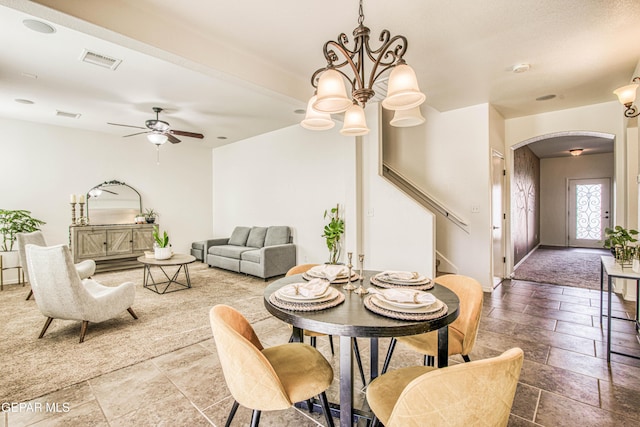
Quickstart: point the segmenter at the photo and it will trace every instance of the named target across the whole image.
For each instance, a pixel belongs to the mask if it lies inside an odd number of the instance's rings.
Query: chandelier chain
[[[367,101],[376,95],[373,86],[380,76],[388,70],[398,65],[405,63],[403,56],[406,52],[408,43],[406,37],[398,35],[392,37],[389,31],[385,29],[380,33],[379,40],[382,44],[376,49],[372,49],[369,42],[370,29],[364,25],[363,1],[359,1],[359,9],[358,27],[353,30],[354,42],[353,50],[348,48],[349,38],[345,33],[341,33],[336,40],[331,40],[325,43],[323,50],[327,63],[326,67],[316,70],[311,77],[312,86],[317,89],[320,75],[328,69],[334,69],[344,76],[351,85],[352,96],[364,107]],[[365,61],[367,57],[372,63],[369,78],[366,78]],[[351,69],[352,77],[340,68]]]

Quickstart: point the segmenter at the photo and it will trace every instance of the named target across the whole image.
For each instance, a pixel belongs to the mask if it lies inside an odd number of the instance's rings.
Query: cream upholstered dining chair
[[[333,381],[333,371],[330,365],[318,350],[304,343],[290,343],[264,348],[252,327],[243,315],[228,305],[216,305],[210,311],[210,320],[212,331],[225,380],[234,400],[233,405],[225,425],[229,427],[240,404],[253,410],[251,425],[257,427],[262,411],[283,410],[289,408],[296,402],[307,401],[314,396],[319,396],[328,426],[334,426],[325,391]]]
[[[461,354],[465,363],[470,361],[469,355],[475,343],[480,320],[483,298],[483,290],[479,282],[472,278],[460,275],[449,274],[436,278],[437,283],[450,289],[459,297],[459,317],[448,326],[448,355]],[[396,343],[400,342],[412,349],[424,355],[424,365],[434,366],[434,358],[437,354],[438,342],[437,331],[432,331],[427,333],[404,337],[392,338],[383,367],[382,374],[387,371]]]
[[[116,287],[110,287],[104,286],[91,279],[81,280],[77,270],[73,264],[69,249],[66,245],[59,245],[48,247],[43,247],[30,244],[25,247],[30,281],[37,305],[40,310],[47,318],[44,326],[38,338],[42,338],[54,318],[61,319],[82,321],[80,336],[80,344],[84,341],[87,328],[89,322],[102,322],[117,316],[126,309],[134,319],[138,318],[131,307],[134,301],[135,293],[134,283],[126,282]]]
[[[39,246],[47,246],[43,235],[41,231],[37,231],[29,233],[17,233],[18,250],[20,263],[24,271],[26,280],[30,283],[28,266],[27,264],[25,246],[28,244],[33,244]],[[81,279],[90,278],[95,273],[96,265],[93,260],[86,260],[74,265]],[[29,300],[34,291],[30,290],[26,300]]]
[[[322,336],[328,336],[332,356],[335,355],[332,335],[306,330],[302,333],[310,338],[310,342],[313,347],[316,347],[317,337]],[[363,385],[366,386],[366,380],[363,366],[357,341],[355,337],[352,340],[353,349],[356,360]],[[297,265],[288,270],[285,275],[286,277],[298,274],[301,274],[320,264],[300,264],[302,265]],[[290,342],[293,339],[292,335]]]
[[[496,357],[459,364],[440,369],[432,367],[416,366],[394,370],[382,375],[370,383],[366,391],[367,401],[375,415],[373,425],[379,420],[387,427],[421,427],[427,425],[436,427],[497,426],[507,426],[523,361],[523,351],[519,348],[513,348]]]

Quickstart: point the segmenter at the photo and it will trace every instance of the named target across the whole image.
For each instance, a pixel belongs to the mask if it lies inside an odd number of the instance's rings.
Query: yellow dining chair
[[[316,347],[317,341],[317,337],[322,336],[328,336],[332,356],[335,355],[332,335],[306,330],[302,333],[310,338],[310,342],[313,347]],[[358,345],[356,338],[352,338],[352,344],[354,353],[356,360],[363,385],[366,386],[366,380]],[[298,274],[302,274],[312,268],[320,264],[302,264],[293,267],[286,272],[285,276],[290,276]],[[290,342],[292,341],[293,337],[292,335]]]
[[[230,426],[239,404],[253,410],[251,426],[257,427],[262,411],[282,410],[289,408],[296,402],[307,401],[318,394],[328,426],[334,426],[325,391],[333,381],[333,370],[328,362],[317,349],[303,343],[290,343],[264,348],[251,325],[241,313],[226,305],[216,305],[210,311],[210,323],[224,377],[234,402],[226,423],[226,427]]]
[[[448,326],[448,355],[461,354],[465,363],[470,361],[469,355],[475,343],[480,319],[483,299],[483,290],[479,282],[472,278],[460,275],[449,274],[436,278],[437,283],[450,289],[459,297],[459,317]],[[401,342],[413,350],[424,355],[424,365],[433,366],[438,346],[437,331],[432,331],[427,333],[403,337],[392,338],[389,347],[383,366],[382,373],[387,371],[396,343]]]
[[[366,391],[367,400],[374,414],[373,427],[380,421],[387,427],[453,427],[484,426],[488,427],[507,426],[523,361],[523,351],[519,348],[513,348],[493,358],[464,363],[440,369],[422,366],[414,366],[391,371],[372,381]]]

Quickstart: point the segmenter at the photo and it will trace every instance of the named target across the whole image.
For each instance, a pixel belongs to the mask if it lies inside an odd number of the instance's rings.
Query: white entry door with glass
[[[568,246],[601,248],[605,229],[610,226],[611,209],[610,202],[610,178],[599,178],[597,179],[570,179],[568,187],[569,191],[569,221]]]

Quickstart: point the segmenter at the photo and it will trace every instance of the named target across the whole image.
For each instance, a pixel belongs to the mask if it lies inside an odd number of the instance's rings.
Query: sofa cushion
[[[270,226],[267,230],[265,238],[264,247],[269,246],[285,244],[289,243],[290,234],[290,230],[288,226]]]
[[[254,250],[248,250],[242,253],[240,258],[244,261],[248,261],[256,263],[260,263],[261,257],[261,252],[258,248]]]
[[[238,226],[233,231],[229,239],[228,244],[231,245],[241,246],[245,246],[251,229],[250,227],[246,227]]]
[[[225,245],[221,245],[219,246],[213,246],[209,248],[209,254],[214,255],[230,258],[236,259],[240,259],[242,253],[249,250],[256,249],[243,246]]]
[[[264,246],[265,238],[267,231],[267,227],[252,227],[250,231],[249,235],[247,239],[246,246],[257,248],[261,248]]]

